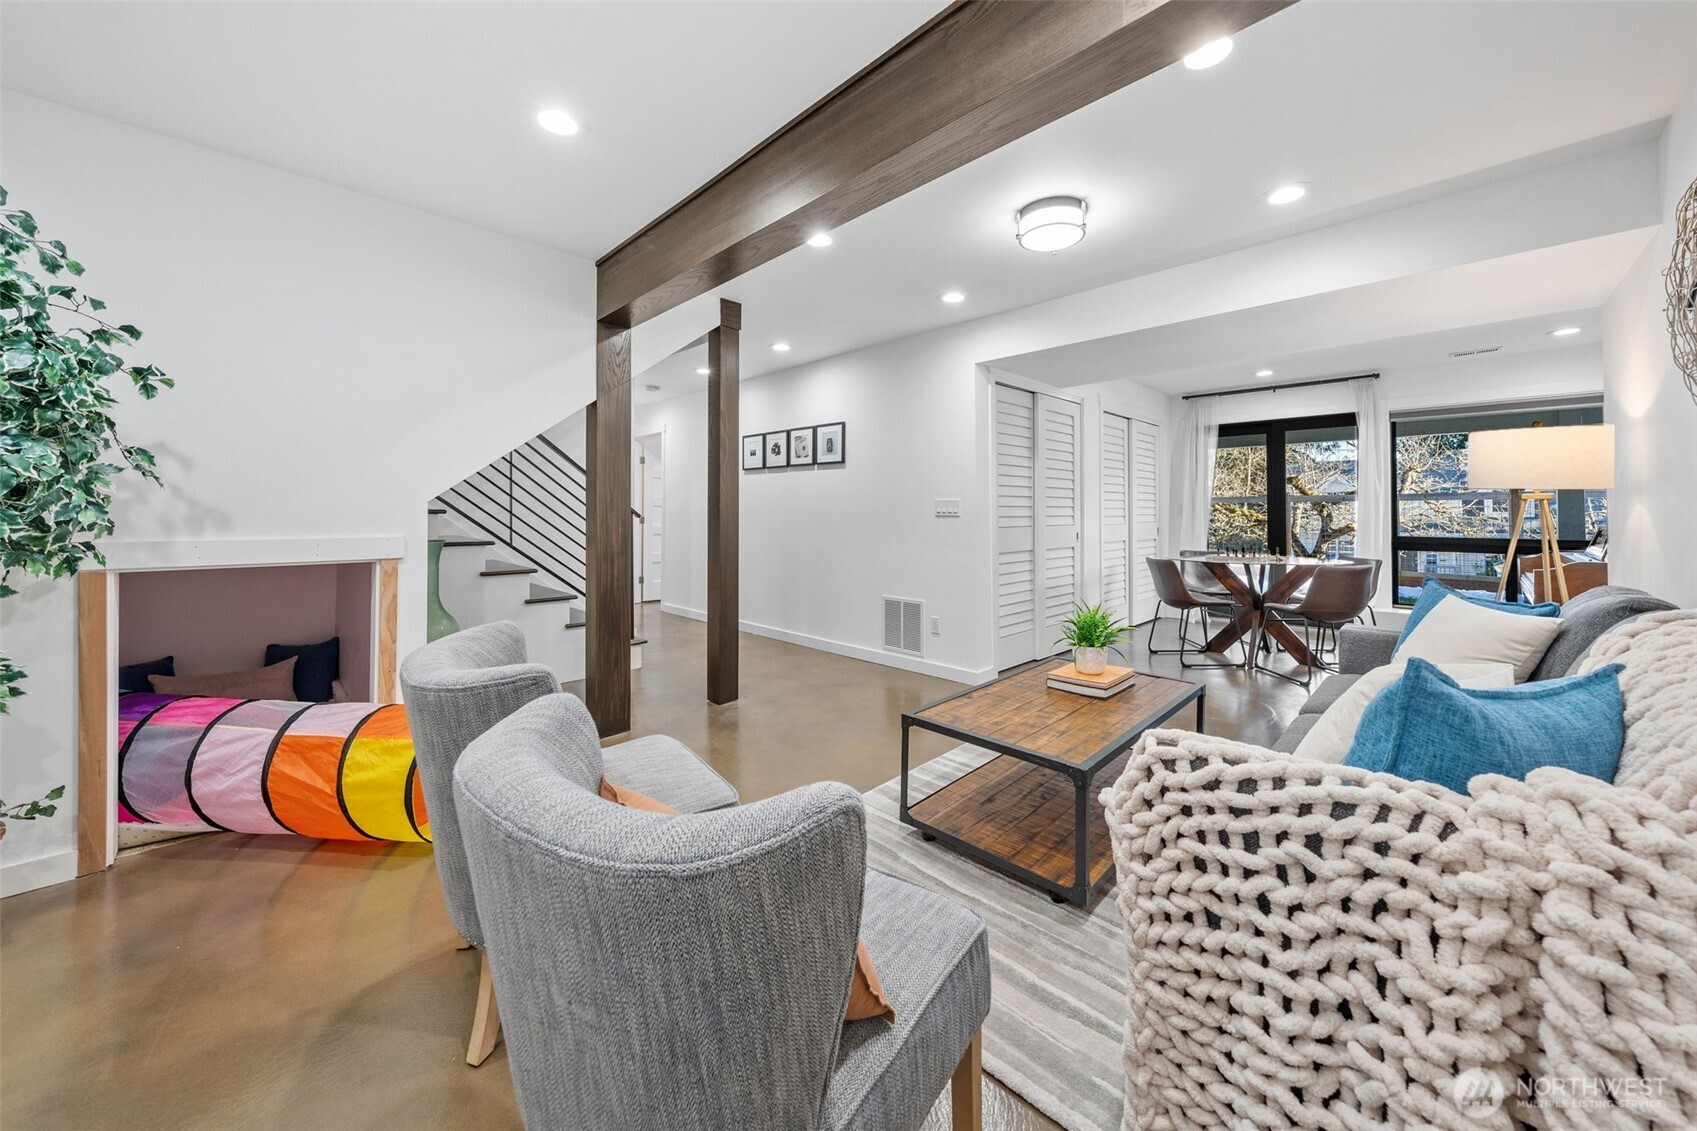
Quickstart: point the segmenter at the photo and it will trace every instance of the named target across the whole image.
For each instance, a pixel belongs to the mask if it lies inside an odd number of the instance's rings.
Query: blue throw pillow
[[[152,689],[148,676],[153,675],[174,676],[174,655],[153,661],[121,666],[118,671],[118,690],[120,694],[136,692],[151,693]]]
[[[303,702],[328,702],[333,696],[332,682],[339,677],[339,662],[340,652],[339,636],[317,644],[303,645],[267,645],[264,661],[266,666],[281,662],[292,656],[297,658],[294,674],[294,691],[296,699]]]
[[[1547,680],[1507,688],[1465,689],[1424,659],[1410,658],[1403,676],[1380,692],[1367,707],[1344,765],[1435,783],[1464,794],[1472,776],[1494,772],[1521,781],[1533,768],[1559,766],[1606,781],[1613,781],[1624,741],[1624,707],[1619,682],[1620,664],[1610,664],[1586,675]]]
[[[1531,605],[1514,602],[1500,602],[1482,594],[1456,590],[1435,580],[1427,579],[1417,601],[1410,613],[1398,641],[1398,650],[1416,626],[1442,600],[1452,597],[1469,600],[1478,605],[1507,613],[1545,617],[1560,617],[1561,605],[1553,603]]]

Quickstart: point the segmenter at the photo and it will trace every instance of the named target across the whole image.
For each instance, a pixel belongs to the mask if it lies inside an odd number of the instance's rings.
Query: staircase
[[[440,494],[430,505],[430,538],[443,540],[439,585],[442,603],[463,628],[505,619],[523,629],[530,658],[551,668],[563,683],[584,678],[587,497],[587,469],[545,436],[537,436]],[[641,639],[633,640],[633,668],[641,667]]]

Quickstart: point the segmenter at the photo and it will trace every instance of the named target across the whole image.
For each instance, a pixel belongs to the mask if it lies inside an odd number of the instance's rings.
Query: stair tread
[[[497,544],[492,540],[460,539],[443,539],[444,547],[488,547]]]
[[[649,642],[647,638],[633,637],[631,641],[632,646],[641,646],[646,644]]]
[[[578,595],[562,593],[530,597],[525,600],[525,604],[533,604],[563,602],[575,600]]]
[[[540,571],[535,567],[506,563],[489,563],[489,567],[480,572],[480,576],[486,577],[535,574]]]
[[[427,509],[427,515],[446,515],[449,511],[445,508],[437,507],[431,507]]]

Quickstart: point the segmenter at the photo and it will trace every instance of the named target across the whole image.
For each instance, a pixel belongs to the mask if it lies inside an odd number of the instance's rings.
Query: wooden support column
[[[631,331],[627,324],[598,322],[596,363],[597,399],[589,407],[586,433],[588,493],[586,545],[586,653],[587,705],[603,738],[630,730],[630,675],[634,601],[631,514]]]
[[[707,698],[714,704],[735,702],[739,693],[739,528],[741,448],[739,407],[741,303],[720,299],[720,324],[708,334],[709,383],[707,403],[708,489]]]

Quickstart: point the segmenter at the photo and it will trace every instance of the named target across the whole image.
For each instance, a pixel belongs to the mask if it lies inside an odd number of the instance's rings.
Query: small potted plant
[[[1065,643],[1073,649],[1074,665],[1082,675],[1100,675],[1107,668],[1107,653],[1111,650],[1124,654],[1119,645],[1132,631],[1131,626],[1116,619],[1098,604],[1090,607],[1077,604],[1070,615],[1061,622],[1062,637],[1058,643]]]

